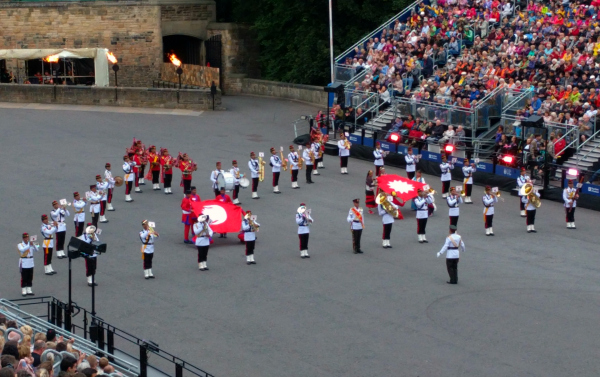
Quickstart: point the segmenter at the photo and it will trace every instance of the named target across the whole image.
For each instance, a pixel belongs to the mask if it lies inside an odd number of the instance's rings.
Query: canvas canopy
[[[41,59],[49,56],[56,55],[61,58],[77,59],[88,58],[94,59],[95,73],[95,86],[103,87],[107,87],[109,82],[109,76],[108,61],[106,55],[109,49],[101,48],[82,48],[78,49],[0,49],[0,59],[15,59],[24,60]]]

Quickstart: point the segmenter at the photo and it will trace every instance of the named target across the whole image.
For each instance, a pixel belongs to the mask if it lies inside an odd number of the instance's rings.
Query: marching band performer
[[[17,245],[20,259],[19,261],[19,265],[21,276],[21,280],[22,296],[33,295],[32,288],[34,265],[34,253],[38,251],[39,249],[37,245],[29,242],[29,237],[28,233],[22,233],[22,242]]]
[[[528,195],[523,195],[520,200],[525,204],[526,216],[527,232],[530,233],[532,232],[535,233],[537,232],[534,225],[535,224],[536,208],[531,201],[529,197],[531,195],[536,195],[539,199],[540,194],[532,188],[533,192]]]
[[[184,243],[189,244],[193,243],[189,238],[190,228],[192,224],[192,207],[191,205],[192,201],[190,197],[191,193],[191,190],[187,190],[184,194],[185,195],[182,201],[180,206],[182,210],[182,222],[184,225]]]
[[[248,163],[248,166],[251,172],[252,184],[252,199],[260,199],[257,192],[259,181],[259,173],[260,165],[255,153],[251,151],[250,155],[250,159]]]
[[[322,141],[322,136],[320,132],[319,132],[314,135],[314,138],[311,138],[312,140],[311,148],[313,151],[315,157],[315,161],[313,173],[315,175],[320,175],[319,171],[318,173],[318,168],[323,166],[322,165],[322,161],[323,155],[322,148],[322,144],[321,139]]]
[[[184,194],[186,190],[187,191],[191,190],[192,175],[194,171],[197,171],[197,166],[189,157],[185,152],[182,156],[181,153],[178,157],[178,166],[182,173],[182,179],[180,185],[184,190]]]
[[[271,152],[270,163],[271,168],[272,166],[273,182],[272,181],[273,188],[273,192],[277,194],[281,193],[278,187],[282,163],[283,163],[277,153],[274,147],[271,147],[270,152]]]
[[[307,212],[305,203],[301,203],[297,211],[296,218],[296,222],[298,226],[298,234],[300,246],[300,253],[302,259],[306,258],[310,258],[308,251],[308,244],[309,240],[310,226],[314,220],[312,218],[308,210]]]
[[[66,225],[65,221],[66,217],[70,215],[69,211],[63,206],[59,206],[59,202],[55,200],[52,203],[54,210],[51,211],[51,215],[52,221],[57,223],[56,240],[56,254],[57,258],[62,259],[67,257],[64,252],[64,247],[66,232]]]
[[[143,193],[139,186],[140,185],[145,185],[144,178],[143,174],[146,166],[144,152],[144,148],[139,148],[134,155],[129,157],[133,160],[134,164],[133,170],[135,175],[135,193]]]
[[[139,232],[140,239],[142,243],[141,251],[142,255],[144,274],[145,280],[150,278],[154,279],[155,277],[152,272],[152,265],[154,250],[154,245],[155,241],[160,235],[152,229],[149,225],[148,220],[143,220],[142,223],[143,230]]]
[[[497,196],[492,194],[490,186],[485,186],[485,194],[483,197],[484,211],[483,209],[484,220],[484,224],[486,231],[486,236],[494,236],[493,230],[492,225],[493,227],[494,206],[498,201]]]
[[[92,225],[96,227],[98,223],[100,210],[100,201],[102,197],[97,191],[96,185],[90,185],[90,189],[91,191],[87,193],[87,199],[92,219]]]
[[[115,180],[112,176],[111,168],[111,164],[106,162],[105,167],[105,180],[108,184],[107,193],[107,201],[106,206],[107,204],[106,210],[109,211],[114,211],[114,209],[112,205],[112,200],[113,192],[115,185]]]
[[[441,172],[442,192],[442,198],[446,198],[450,187],[451,179],[452,179],[450,170],[454,169],[454,165],[447,162],[447,156],[444,154],[442,154],[442,162],[440,165]]]
[[[577,203],[577,199],[579,198],[578,190],[574,188],[574,182],[571,178],[568,182],[568,187],[563,190],[563,197],[564,205],[566,213],[566,223],[567,228],[572,229],[576,229],[574,215]]]
[[[382,240],[382,244],[383,248],[392,248],[390,241],[391,236],[392,226],[394,222],[394,215],[388,212],[383,202],[387,201],[389,206],[398,213],[399,207],[393,201],[389,201],[385,192],[379,192],[378,201],[378,214],[382,217],[383,231]]]
[[[428,206],[432,203],[430,195],[425,191],[421,189],[418,189],[418,196],[415,200],[415,204],[417,211],[416,217],[417,221],[417,229],[418,239],[419,243],[427,243],[426,234],[426,228],[427,222],[429,215],[429,211]]]
[[[361,242],[362,231],[364,227],[363,209],[359,207],[360,200],[357,198],[353,200],[353,207],[351,208],[347,217],[347,220],[350,225],[352,236],[353,254],[362,254],[361,246],[360,242]]]
[[[527,203],[522,200],[522,196],[520,194],[520,190],[523,185],[529,181],[530,181],[530,177],[526,174],[526,170],[525,167],[521,167],[520,174],[520,175],[517,179],[517,187],[520,198],[519,203],[520,201],[520,213],[521,217],[525,217],[526,216],[525,203]]]
[[[98,285],[95,280],[95,275],[97,264],[97,259],[98,253],[94,250],[92,255],[85,256],[86,274],[87,282],[90,287]],[[94,242],[100,242],[96,234],[96,227],[88,223],[87,227],[84,234],[79,238],[90,245]]]
[[[375,200],[375,188],[377,184],[375,179],[373,177],[373,171],[369,170],[367,174],[366,181],[366,188],[365,195],[366,197],[365,202],[366,206],[369,210],[369,214],[373,214],[372,209],[377,207]]]
[[[54,220],[52,223],[49,223],[47,214],[43,214],[41,217],[42,223],[41,228],[41,232],[44,238],[43,244],[44,252],[44,257],[45,275],[51,275],[56,274],[51,265],[52,261],[52,256],[54,245],[54,235],[57,230],[57,224]]]
[[[210,269],[207,266],[207,257],[210,244],[210,240],[213,234],[213,232],[210,226],[209,219],[207,215],[202,215],[195,220],[193,227],[193,231],[196,236],[195,243],[198,253],[198,265],[200,271],[205,271]]]
[[[382,150],[380,142],[376,142],[376,146],[374,151],[373,152],[375,169],[375,175],[379,177],[380,170],[381,168],[384,164],[384,157],[385,157],[387,153]]]
[[[340,139],[338,142],[338,153],[340,157],[341,174],[348,174],[347,167],[350,154],[351,143],[347,139],[343,131],[340,135]]]
[[[297,181],[298,177],[299,167],[300,158],[293,145],[290,145],[289,148],[290,152],[288,155],[288,160],[290,164],[290,167],[289,167],[291,175],[292,188],[294,189],[298,189],[299,187]]]
[[[458,279],[457,274],[457,267],[459,260],[459,256],[461,249],[464,253],[465,249],[465,245],[463,241],[461,236],[456,233],[457,227],[451,224],[450,229],[450,234],[446,239],[444,244],[441,250],[437,253],[437,257],[439,257],[445,253],[446,253],[446,263],[447,269],[450,279],[447,283],[450,284],[457,284]]]
[[[304,148],[303,154],[303,158],[305,162],[306,178],[306,180],[307,184],[311,184],[315,182],[312,181],[312,171],[314,166],[315,158],[314,151],[313,151],[310,143],[306,143],[305,150]]]
[[[456,194],[456,188],[451,186],[450,191],[450,195],[446,199],[449,209],[449,213],[450,225],[455,225],[456,227],[458,222],[459,216],[459,205],[463,203],[462,197]]]
[[[133,171],[133,162],[131,162],[129,154],[123,157],[124,164],[123,162],[124,179],[125,185],[126,202],[132,202],[133,200],[131,197],[131,192],[133,185],[133,181],[135,177],[135,173]]]
[[[162,172],[161,179],[163,183],[164,189],[164,193],[168,195],[168,194],[172,194],[172,187],[171,189],[173,170],[172,172],[173,165],[176,161],[169,153],[168,148],[161,148],[161,154],[160,163],[162,167]]]
[[[158,155],[156,151],[156,146],[152,145],[149,149],[146,158],[149,163],[150,161],[150,170],[145,178],[151,179],[153,186],[153,190],[160,190],[160,183],[159,179],[161,170],[161,156]]]
[[[476,172],[476,165],[473,163],[469,163],[469,159],[465,157],[464,162],[464,166],[462,167],[462,171],[464,176],[463,185],[463,190],[465,193],[464,203],[472,204],[473,203],[471,198],[473,182],[473,173]]]
[[[416,169],[416,165],[419,161],[419,160],[418,156],[414,155],[413,152],[413,148],[409,147],[405,156],[406,168],[407,177],[410,179],[414,179]]]
[[[246,257],[246,265],[256,264],[254,257],[255,242],[256,238],[256,233],[261,225],[251,219],[252,215],[251,211],[247,211],[242,222],[242,230],[244,233],[244,240],[246,247],[245,251]]]
[[[105,216],[105,213],[107,205],[107,199],[109,183],[102,179],[101,175],[96,175],[96,182],[97,180],[96,186],[97,190],[101,193],[100,204],[100,217],[99,221],[102,223],[107,223],[108,221]]]
[[[232,203],[235,204],[241,204],[238,199],[240,187],[240,177],[241,179],[240,171],[238,167],[238,164],[236,160],[232,160],[232,167],[229,172],[233,175],[234,179],[233,201]]]
[[[217,180],[219,175],[223,174],[224,171],[222,170],[221,166],[221,162],[216,162],[216,169],[211,172],[211,176],[210,179],[212,182],[212,188],[215,195],[216,196],[218,196],[220,191],[219,188]]]
[[[197,190],[195,186],[191,186],[191,192],[189,197],[190,203],[190,207],[194,202],[198,203],[201,202],[201,199],[199,195],[197,195]],[[190,223],[193,224],[195,219],[197,218],[194,212],[192,211],[193,212],[189,215],[191,216]]]
[[[217,195],[215,199],[223,203],[232,203],[232,202],[231,198],[227,195],[224,187],[221,187],[220,190],[219,194]],[[227,238],[227,233],[220,233],[219,239],[220,238]]]
[[[74,209],[74,214],[75,236],[79,237],[83,234],[85,221],[85,207],[86,203],[84,200],[80,200],[80,196],[78,192],[74,192],[74,200],[72,204]]]

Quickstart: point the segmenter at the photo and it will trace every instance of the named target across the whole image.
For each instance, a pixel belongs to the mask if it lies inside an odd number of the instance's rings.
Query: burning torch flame
[[[59,56],[57,55],[52,55],[43,59],[45,62],[56,63],[59,61]]]
[[[175,54],[170,54],[169,57],[170,61],[177,67],[180,67],[182,63],[181,62],[176,56]]]
[[[112,52],[107,52],[107,57],[109,61],[113,64],[116,64],[118,61],[116,57],[114,56]]]

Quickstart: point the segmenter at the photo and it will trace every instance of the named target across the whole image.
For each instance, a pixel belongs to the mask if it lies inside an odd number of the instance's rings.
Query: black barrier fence
[[[66,328],[65,323],[69,315],[68,304],[50,296],[29,298],[10,300],[21,307],[27,307],[32,316],[45,319],[52,324],[91,341],[107,353],[98,355],[100,357],[107,357],[111,362],[115,361],[112,356],[118,357],[139,366],[139,377],[158,376],[169,376],[182,377],[186,376],[213,377],[213,375],[190,363],[176,356],[161,349],[158,344],[150,340],[145,340],[137,337],[108,323],[98,316],[94,316],[87,310],[73,303],[70,318],[71,328]]]

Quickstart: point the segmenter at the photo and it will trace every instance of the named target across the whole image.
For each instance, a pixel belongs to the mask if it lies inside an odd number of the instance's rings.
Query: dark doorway
[[[222,35],[216,35],[205,41],[206,57],[206,63],[211,67],[215,68],[219,68],[219,84],[221,90],[223,90],[223,80],[222,57]]]
[[[163,37],[163,44],[164,62],[170,62],[169,55],[174,53],[183,64],[201,65],[202,64],[200,56],[201,44],[202,40],[197,38],[183,35],[173,35],[169,36]]]

